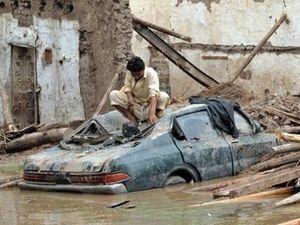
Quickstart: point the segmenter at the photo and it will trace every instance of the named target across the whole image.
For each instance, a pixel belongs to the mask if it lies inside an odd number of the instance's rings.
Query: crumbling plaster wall
[[[258,1],[254,0],[241,1],[229,0],[176,0],[164,1],[130,0],[132,13],[145,20],[192,37],[192,44],[185,43],[178,39],[170,37],[170,41],[176,49],[181,51],[183,55],[204,71],[220,82],[227,81],[232,78],[239,65],[245,60],[251,50],[267,33],[274,24],[276,18],[278,18],[284,13],[288,14],[288,23],[284,23],[266,44],[266,48],[256,56],[237,82],[246,89],[254,93],[258,97],[263,97],[266,89],[275,94],[284,95],[288,93],[299,94],[300,86],[300,79],[298,67],[300,63],[300,38],[299,34],[300,30],[299,16],[300,5],[298,1],[267,0]],[[187,96],[199,93],[204,88],[192,80],[173,64],[169,62],[172,95],[178,94]],[[132,43],[134,53],[143,57],[149,64],[150,54],[147,42],[134,33]],[[244,47],[249,45],[249,48]],[[236,50],[231,50],[236,47]]]
[[[6,40],[10,39],[6,25],[8,21],[14,21],[18,30],[26,29],[35,31],[37,35],[36,50],[37,48],[37,59],[36,63],[38,84],[41,88],[39,98],[40,122],[66,122],[72,120],[88,118],[92,115],[105,92],[114,74],[118,73],[124,78],[124,66],[131,53],[132,28],[129,4],[129,0],[115,0],[111,1],[99,0],[89,0],[85,1],[79,0],[0,0],[0,35],[0,45],[1,51],[0,55],[1,63],[1,78],[10,94],[10,43]],[[53,58],[53,62],[49,65],[45,62],[44,49],[51,49]],[[0,117],[1,123],[4,119]]]

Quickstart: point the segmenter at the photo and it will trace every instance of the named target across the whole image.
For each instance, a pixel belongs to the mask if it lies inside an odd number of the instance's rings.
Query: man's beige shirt
[[[137,103],[142,104],[148,104],[151,97],[160,95],[159,94],[159,81],[157,72],[152,68],[148,67],[145,67],[144,75],[141,79],[136,82],[133,76],[132,76],[129,71],[126,75],[124,85],[122,88],[125,93],[128,92],[132,92],[135,99]]]

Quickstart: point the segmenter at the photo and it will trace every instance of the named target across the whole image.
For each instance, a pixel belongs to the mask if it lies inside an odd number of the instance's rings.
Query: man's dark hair
[[[141,71],[145,69],[145,65],[143,60],[139,57],[135,56],[129,60],[126,67],[129,71],[133,72],[137,72]]]

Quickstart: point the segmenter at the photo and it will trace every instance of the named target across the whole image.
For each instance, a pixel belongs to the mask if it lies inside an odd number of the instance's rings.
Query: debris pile
[[[300,126],[300,97],[289,95],[284,97],[280,96],[268,96],[264,101],[253,102],[244,108],[246,112],[250,114],[252,118],[259,122],[266,130],[273,131],[279,128],[287,128],[296,126]]]
[[[199,95],[201,96],[210,97],[217,96],[229,99],[230,100],[239,102],[248,103],[255,98],[254,97],[254,96],[248,92],[238,85],[233,83],[227,82],[229,83],[223,83],[211,88],[202,91]]]
[[[300,201],[300,193],[295,193],[300,187],[300,143],[288,143],[274,147],[272,153],[266,156],[258,163],[250,167],[248,171],[244,171],[240,177],[233,177],[232,179],[212,184],[202,186],[194,189],[193,191],[208,191],[212,192],[214,198],[219,198],[223,197],[230,198],[251,198],[254,196],[259,196],[263,194],[265,196],[286,193],[294,194],[294,195],[275,204],[276,207]],[[273,187],[284,187],[282,188],[261,193],[256,193],[258,192],[265,191]],[[218,201],[214,203],[219,203],[223,201]],[[300,142],[300,135],[298,135],[299,141]]]

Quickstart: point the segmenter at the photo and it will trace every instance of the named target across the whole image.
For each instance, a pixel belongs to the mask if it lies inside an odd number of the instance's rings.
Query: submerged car
[[[265,154],[269,153],[271,147],[277,145],[277,141],[274,135],[261,131],[260,126],[240,109],[234,111],[235,124],[240,136],[235,137],[213,125],[212,116],[206,104],[192,104],[177,110],[170,108],[164,117],[157,124],[146,126],[142,123],[137,130],[129,126],[124,129],[124,125],[127,121],[119,112],[115,111],[100,115],[90,120],[77,129],[75,133],[64,140],[61,144],[27,158],[24,165],[24,182],[18,183],[21,189],[52,191],[64,191],[115,194],[163,187],[175,183],[207,180],[222,177],[235,175],[245,168],[255,163]]]

